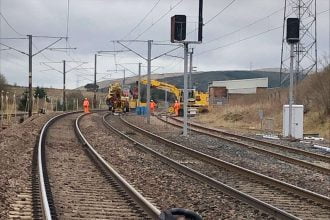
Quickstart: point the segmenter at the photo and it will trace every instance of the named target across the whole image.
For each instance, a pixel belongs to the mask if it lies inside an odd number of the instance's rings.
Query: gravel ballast
[[[31,171],[33,150],[35,146],[36,139],[42,127],[49,119],[55,115],[55,113],[44,115],[34,115],[21,124],[14,125],[0,132],[0,156],[1,154],[0,166],[0,219],[8,219],[7,215],[11,204],[15,201],[17,195],[28,188],[31,188]]]
[[[151,118],[151,125],[145,124],[145,118],[137,116],[128,116],[124,118],[134,124],[147,130],[176,142],[220,159],[263,174],[286,182],[330,197],[330,177],[326,175],[319,173],[294,165],[282,161],[267,155],[261,154],[239,146],[208,136],[195,133],[191,133],[187,139],[181,135],[182,131],[183,130],[170,125],[167,125],[154,117]]]
[[[264,219],[268,217],[252,208],[218,191],[213,189],[207,185],[199,182],[175,170],[149,154],[144,153],[136,149],[133,144],[126,141],[107,129],[102,124],[100,115],[90,115],[83,118],[81,125],[83,133],[86,135],[88,140],[96,149],[119,173],[139,190],[154,204],[162,210],[174,207],[184,207],[195,211],[202,215],[205,219]]]
[[[254,138],[276,144],[279,144],[292,147],[294,148],[301,149],[308,151],[325,155],[330,155],[330,152],[325,151],[314,147],[315,144],[330,148],[330,141],[324,140],[292,140],[294,141],[287,140],[282,137],[282,139],[274,139],[262,137],[265,135],[277,135],[273,132],[269,131],[244,130],[238,129],[235,130],[222,127],[214,127],[210,126],[206,123],[203,123],[193,118],[191,120],[192,122],[206,127],[218,129],[226,132],[240,135],[244,135],[249,137]],[[182,118],[179,119],[182,120]]]

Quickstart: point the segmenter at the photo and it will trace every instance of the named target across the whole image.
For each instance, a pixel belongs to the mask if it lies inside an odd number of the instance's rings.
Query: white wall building
[[[220,81],[214,81],[208,85],[210,86],[208,87],[224,87],[228,90],[228,94],[253,94],[257,93],[257,88],[268,88],[268,78],[255,78],[253,79],[234,80]]]

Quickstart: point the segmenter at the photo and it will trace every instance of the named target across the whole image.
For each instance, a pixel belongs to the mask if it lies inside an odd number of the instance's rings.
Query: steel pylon
[[[280,80],[281,86],[288,81],[289,76],[288,72],[290,63],[290,46],[286,42],[286,22],[287,18],[294,17],[300,19],[300,42],[296,44],[294,49],[295,61],[295,78],[294,76],[295,83],[303,79],[309,74],[313,72],[317,72],[317,39],[316,20],[317,16],[316,9],[316,0],[285,0],[282,41],[281,56]]]

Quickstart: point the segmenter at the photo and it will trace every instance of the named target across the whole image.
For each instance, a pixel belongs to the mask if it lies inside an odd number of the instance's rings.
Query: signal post
[[[182,43],[184,48],[184,100],[183,107],[184,115],[183,132],[183,136],[187,136],[188,134],[188,54],[189,44],[198,44],[202,43],[202,39],[203,19],[203,0],[199,0],[199,7],[198,30],[198,41],[185,41],[186,37],[186,16],[184,15],[174,15],[171,19],[171,42],[174,43]]]
[[[293,97],[293,74],[294,70],[293,69],[295,55],[294,57],[294,47],[299,43],[300,39],[299,32],[300,28],[299,27],[300,19],[298,18],[288,18],[287,21],[287,34],[286,38],[287,42],[290,46],[290,78],[289,99],[289,120],[288,133],[288,137],[291,138],[293,137],[292,124],[293,126],[293,106],[294,102]]]

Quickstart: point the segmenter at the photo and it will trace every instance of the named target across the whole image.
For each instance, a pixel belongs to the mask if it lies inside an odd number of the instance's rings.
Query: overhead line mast
[[[280,79],[280,85],[282,86],[288,80],[289,76],[288,72],[290,61],[290,49],[285,42],[286,40],[284,35],[286,26],[284,25],[287,18],[293,17],[297,17],[300,22],[300,30],[299,28],[300,36],[299,43],[295,45],[294,49],[295,61],[295,83],[305,78],[309,73],[313,72],[317,72],[317,61],[318,57],[317,50],[317,32],[316,25],[317,19],[316,4],[316,0],[285,0],[285,4],[283,24],[283,32],[281,54]]]

